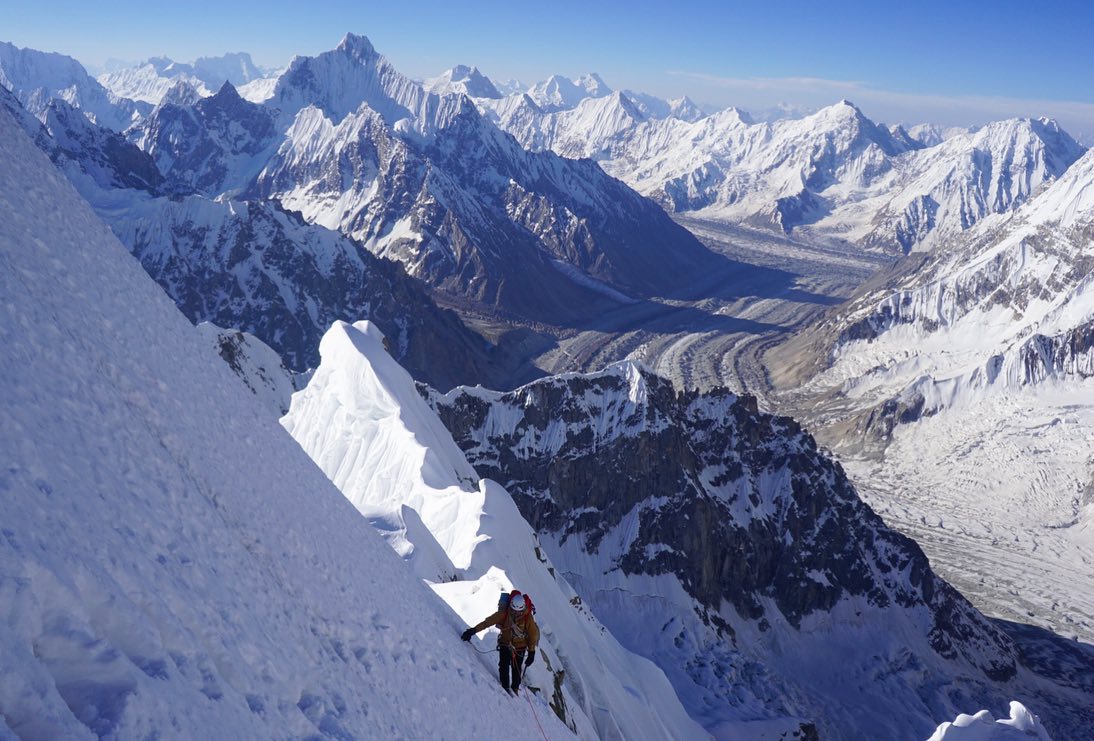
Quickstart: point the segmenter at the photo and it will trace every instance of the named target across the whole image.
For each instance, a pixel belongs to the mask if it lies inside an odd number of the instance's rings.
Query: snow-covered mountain
[[[847,100],[804,117],[759,121],[733,108],[704,117],[692,104],[685,115],[646,105],[630,93],[605,94],[599,97],[584,96],[565,107],[546,107],[529,97],[479,102],[480,107],[527,148],[595,159],[608,172],[673,211],[690,213],[702,218],[792,232],[805,239],[839,240],[867,248],[899,253],[939,246],[990,214],[1010,212],[1043,186],[1059,177],[1084,150],[1053,121],[1020,119],[992,123],[973,132],[918,128],[914,137],[899,127],[887,128],[871,121]]]
[[[184,82],[178,82],[144,120],[129,132],[130,139],[154,158],[157,166],[175,190],[214,196],[241,191],[255,178],[276,148],[279,137],[274,112],[261,105],[244,100],[230,82],[225,82],[215,95],[201,97],[196,90]]]
[[[571,79],[558,75],[553,75],[547,79],[532,86],[526,93],[541,109],[548,113],[561,110],[570,110],[585,99],[603,97],[612,93],[612,89],[595,73],[589,73],[576,79]]]
[[[698,738],[703,732],[686,714],[664,674],[651,663],[627,651],[591,614],[544,554],[533,531],[523,519],[508,493],[494,481],[479,479],[434,412],[418,394],[413,379],[384,351],[384,337],[366,321],[355,325],[335,324],[322,340],[322,362],[305,390],[293,396],[291,411],[281,422],[351,501],[384,535],[395,550],[471,625],[495,611],[498,593],[516,587],[533,596],[542,637],[536,661],[523,683],[550,698],[553,710],[583,737],[643,739]],[[495,645],[494,635],[475,643],[485,652]]]
[[[861,501],[841,469],[792,420],[758,413],[754,400],[723,391],[681,393],[635,364],[623,363],[596,374],[571,374],[543,379],[506,394],[464,387],[430,399],[479,474],[501,481],[538,532],[545,551],[597,617],[632,650],[649,657],[665,670],[688,710],[716,735],[746,720],[785,724],[783,730],[813,728],[823,738],[925,738],[939,721],[971,707],[1002,706],[1014,696],[1053,718],[1063,736],[1089,722],[1093,674],[1058,670],[1033,658],[1024,643],[981,615],[933,572],[918,546],[886,525]],[[1089,662],[1094,651],[1061,643],[1042,646],[1055,660]]]
[[[98,82],[119,97],[155,105],[159,104],[165,94],[179,82],[184,82],[194,87],[202,97],[211,95],[222,87],[225,82],[230,82],[235,88],[253,88],[272,77],[268,72],[257,67],[247,52],[225,54],[218,57],[202,57],[190,63],[177,62],[165,57],[154,57],[136,66],[113,70],[98,76]]]
[[[1094,581],[1090,577],[1089,548],[1094,527],[1094,438],[1094,253],[1094,153],[1088,152],[1056,181],[1013,214],[988,219],[946,251],[908,260],[894,272],[881,277],[812,330],[778,351],[772,359],[777,387],[789,389],[787,399],[823,433],[825,442],[844,451],[853,475],[870,489],[876,506],[920,540],[947,577],[978,596],[983,607],[1010,619],[1033,620],[1064,634],[1094,641]]]
[[[453,313],[440,310],[421,286],[394,263],[376,258],[340,234],[311,224],[267,201],[211,200],[164,179],[151,157],[116,133],[97,127],[62,101],[52,101],[45,112],[45,127],[28,114],[8,92],[0,89],[0,108],[8,110],[63,171],[191,321],[248,331],[277,351],[287,366],[298,373],[318,363],[318,343],[333,320],[370,318],[390,334],[396,357],[419,378],[442,387],[490,378],[498,370],[482,337],[468,330]],[[218,95],[198,102],[215,114]],[[202,169],[186,169],[187,178]]]
[[[933,147],[955,136],[972,133],[976,131],[978,127],[943,126],[929,123],[922,123],[904,127],[908,136],[926,147]]]
[[[438,77],[425,81],[424,86],[428,92],[441,95],[452,94],[463,94],[475,98],[501,98],[502,95],[489,78],[473,66],[459,65],[447,70]]]
[[[0,634],[0,734],[6,738],[131,738],[155,735],[191,738],[503,738],[532,723],[530,703],[548,738],[573,738],[538,696],[516,702],[497,688],[495,669],[458,640],[464,622],[423,585],[252,396],[8,115],[0,110],[0,263],[1,371],[5,380],[0,446],[6,452],[0,488],[0,594],[4,627]]]
[[[150,106],[117,96],[87,74],[86,70],[73,58],[59,54],[17,47],[10,43],[0,41],[0,86],[13,93],[23,106],[36,116],[41,116],[52,99],[60,99],[78,109],[94,122],[116,131],[122,131],[146,113]]]
[[[249,194],[278,200],[312,222],[338,229],[362,241],[377,254],[397,259],[451,302],[557,324],[588,316],[596,307],[634,295],[662,294],[678,288],[692,270],[711,259],[710,253],[659,209],[590,162],[573,162],[549,152],[531,154],[481,116],[466,96],[434,95],[396,71],[364,38],[348,35],[336,50],[311,58],[298,57],[278,82],[277,90],[267,105],[277,110],[287,129],[276,155],[266,163]]]

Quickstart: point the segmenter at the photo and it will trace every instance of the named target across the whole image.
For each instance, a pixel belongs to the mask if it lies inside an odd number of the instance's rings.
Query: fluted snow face
[[[296,57],[279,79],[268,103],[290,117],[309,105],[317,107],[336,123],[357,110],[364,103],[381,115],[389,126],[400,125],[425,137],[448,124],[457,113],[461,105],[459,96],[444,96],[426,92],[423,86],[397,71],[372,45],[366,37],[348,34],[337,48],[314,57]]]
[[[968,243],[947,254],[939,254],[906,279],[899,290],[888,294],[875,292],[856,301],[845,315],[832,373],[849,379],[861,374],[890,376],[889,387],[900,375],[897,369],[903,366],[921,390],[926,376],[945,380],[946,398],[938,398],[926,411],[961,400],[956,387],[975,389],[1020,387],[1054,379],[1093,377],[1091,328],[1094,323],[1094,281],[1091,231],[1094,227],[1094,153],[1087,153],[1053,184],[1010,217],[996,217],[973,232]],[[894,358],[906,356],[909,347],[915,360],[894,363]],[[1037,167],[1054,167],[1045,157]]]
[[[703,731],[687,715],[661,669],[627,650],[591,614],[543,551],[535,533],[519,513],[507,491],[494,481],[479,478],[440,420],[419,393],[412,379],[385,351],[385,337],[370,322],[338,323],[325,334],[321,346],[322,362],[306,388],[293,397],[291,409],[281,422],[357,509],[374,523],[392,546],[469,625],[494,612],[499,590],[522,589],[534,598],[541,635],[537,661],[526,675],[525,686],[537,686],[553,696],[553,705],[580,737],[617,737],[641,739],[692,738]],[[482,652],[494,646],[494,638],[486,633]]]
[[[169,75],[163,74],[164,70],[150,62],[140,66],[119,70],[101,75],[97,79],[104,86],[119,96],[155,105],[159,103],[171,88],[181,81],[191,85],[203,96],[211,95],[213,91],[206,87],[202,80],[191,73],[185,72]]]

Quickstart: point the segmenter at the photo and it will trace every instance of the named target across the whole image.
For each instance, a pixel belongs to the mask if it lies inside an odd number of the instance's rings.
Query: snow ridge
[[[435,413],[419,395],[412,379],[384,350],[384,336],[366,321],[352,325],[338,323],[325,335],[321,346],[322,362],[305,390],[293,396],[291,411],[281,422],[345,495],[383,533],[394,549],[471,625],[495,610],[498,591],[516,587],[533,595],[543,636],[536,665],[532,667],[526,684],[554,691],[553,708],[583,736],[662,739],[692,737],[702,731],[688,718],[663,674],[649,663],[624,650],[581,605],[581,601],[546,558],[534,534],[502,487],[489,480],[480,480]]]

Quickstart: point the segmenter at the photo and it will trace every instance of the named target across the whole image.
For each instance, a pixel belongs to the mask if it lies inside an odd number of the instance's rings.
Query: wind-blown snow
[[[972,715],[961,714],[955,721],[941,724],[928,741],[1006,741],[1024,739],[1036,739],[1040,741],[1052,741],[1041,724],[1037,716],[1029,712],[1020,702],[1012,701],[1010,705],[1010,718],[996,720],[987,709]]]
[[[494,612],[499,591],[515,587],[532,594],[543,634],[537,663],[531,667],[527,684],[554,696],[553,705],[568,708],[567,717],[581,734],[606,738],[699,738],[705,734],[686,714],[664,674],[651,663],[625,650],[588,612],[570,586],[558,576],[507,492],[492,480],[480,480],[435,413],[417,391],[412,378],[384,351],[382,334],[367,321],[354,324],[336,323],[321,342],[322,361],[306,389],[293,396],[292,407],[283,424],[355,505],[469,625]],[[492,636],[476,642],[485,650],[495,644]]]
[[[0,111],[0,343],[0,370],[5,380],[0,447],[4,452],[0,494],[0,736],[41,738],[148,737],[215,738],[501,738],[532,723],[529,707],[499,692],[493,671],[457,639],[462,624],[411,572],[239,382],[7,114]],[[570,736],[552,714],[539,711],[538,720],[551,738]]]

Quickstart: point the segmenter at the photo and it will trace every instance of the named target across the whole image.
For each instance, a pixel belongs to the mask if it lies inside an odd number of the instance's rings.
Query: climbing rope
[[[531,702],[527,688],[524,694],[526,699],[527,700],[540,731],[545,741],[548,741],[547,737],[542,726],[539,721],[533,705]]]
[[[484,650],[480,650],[471,643],[471,647],[477,652],[481,654],[486,654],[495,652],[499,651],[497,647],[483,651]]]

